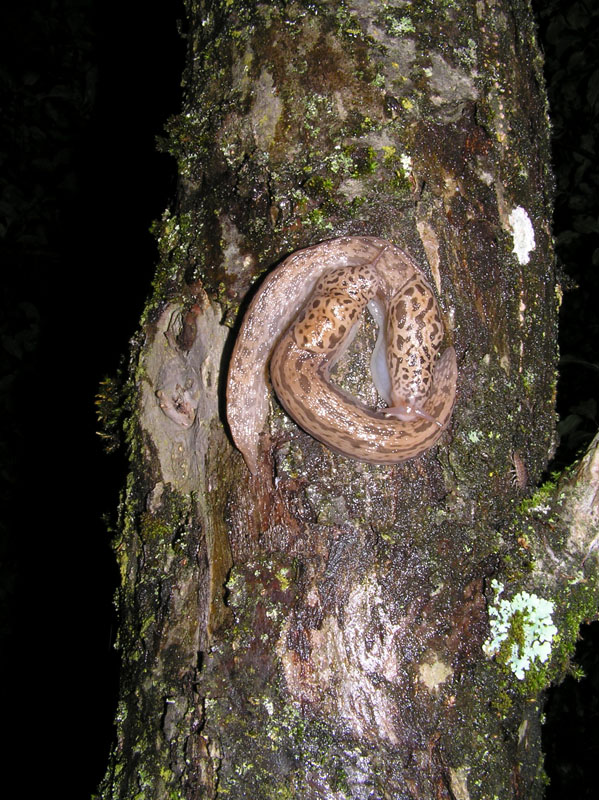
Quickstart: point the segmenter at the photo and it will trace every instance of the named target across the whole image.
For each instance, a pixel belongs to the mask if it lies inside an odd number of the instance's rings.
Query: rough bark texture
[[[179,160],[180,192],[176,209],[158,226],[162,259],[131,362],[130,480],[123,498],[119,541],[122,681],[115,750],[101,792],[103,798],[449,798],[542,798],[544,782],[540,736],[543,688],[566,672],[580,621],[597,614],[596,506],[583,495],[598,491],[596,455],[559,484],[548,483],[530,499],[553,452],[557,309],[559,301],[550,231],[551,197],[547,118],[541,64],[528,3],[523,0],[464,2],[275,2],[255,6],[240,0],[188,1],[187,107],[170,125],[169,147]],[[252,282],[296,249],[342,234],[378,235],[399,244],[417,260],[436,289],[459,367],[458,400],[449,434],[422,457],[390,468],[359,463],[333,454],[290,422],[273,398],[271,418],[261,445],[261,470],[252,479],[225,432],[224,383],[237,320],[247,304]],[[373,396],[364,365],[373,326],[365,323],[337,379],[356,394]]]

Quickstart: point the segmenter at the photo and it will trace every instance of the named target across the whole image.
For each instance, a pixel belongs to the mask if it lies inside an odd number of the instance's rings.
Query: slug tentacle
[[[445,333],[435,296],[421,271],[403,251],[385,240],[373,237],[342,237],[294,253],[269,275],[248,308],[233,351],[227,385],[227,415],[233,438],[252,473],[257,473],[258,439],[266,424],[269,394],[266,371],[270,357],[270,373],[275,392],[286,411],[302,428],[333,450],[354,459],[375,463],[394,463],[416,457],[434,444],[450,421],[455,399],[457,368],[454,348],[448,347],[440,358],[436,359]],[[366,305],[379,327],[379,338],[372,357],[373,381],[389,408],[376,412],[330,382],[330,371],[350,343],[357,328],[357,323]]]

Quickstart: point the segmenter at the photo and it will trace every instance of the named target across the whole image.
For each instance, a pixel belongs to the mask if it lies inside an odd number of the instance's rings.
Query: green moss
[[[597,619],[599,615],[599,579],[596,572],[590,572],[586,575],[573,576],[572,582],[561,590],[556,600],[560,609],[560,615],[558,623],[560,634],[553,660],[553,679],[561,679],[567,674],[575,672],[577,668],[571,661],[575,651],[581,625]]]
[[[559,475],[553,474],[551,478],[540,486],[531,497],[522,500],[518,509],[519,513],[526,516],[534,513],[541,509],[547,509],[554,506],[555,496],[557,482]]]
[[[168,540],[172,534],[170,526],[168,522],[146,512],[141,516],[139,528],[139,534],[143,541],[162,540]]]
[[[306,219],[306,223],[322,231],[333,231],[335,226],[329,221],[329,216],[323,208],[316,208],[309,213]]]
[[[319,175],[312,175],[306,182],[304,186],[305,191],[312,197],[331,198],[334,188],[334,184],[331,178]]]
[[[513,706],[513,699],[507,690],[505,680],[500,679],[498,682],[499,686],[491,700],[491,709],[501,718],[505,718],[511,713]]]
[[[360,22],[355,14],[347,9],[345,3],[341,2],[336,12],[336,21],[338,26],[338,30],[341,35],[350,39],[362,38],[364,34]]]
[[[362,149],[354,155],[354,166],[353,177],[361,177],[365,175],[370,175],[376,172],[378,165],[378,158],[376,152],[373,147],[369,146],[368,148]]]
[[[290,577],[292,573],[289,567],[283,567],[275,574],[282,590],[285,591],[289,588],[291,584]]]
[[[131,413],[130,402],[130,394],[127,390],[127,384],[125,380],[123,368],[121,366],[114,377],[105,377],[101,382],[95,399],[96,413],[101,429],[98,433],[103,441],[106,452],[114,452],[121,445],[125,415]]]

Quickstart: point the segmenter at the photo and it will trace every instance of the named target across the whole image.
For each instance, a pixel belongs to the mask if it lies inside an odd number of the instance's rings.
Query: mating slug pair
[[[332,450],[357,460],[380,464],[397,463],[420,455],[435,443],[449,422],[455,401],[457,369],[454,347],[447,347],[439,359],[438,354],[445,332],[435,296],[425,277],[410,257],[390,242],[376,237],[349,236],[324,242],[292,254],[267,277],[248,308],[232,353],[227,385],[227,416],[233,438],[252,473],[257,473],[258,441],[267,419],[269,392],[266,369],[270,358],[271,382],[284,409],[301,427]],[[333,384],[329,372],[351,342],[364,307],[368,308],[380,330],[371,361],[372,381],[389,408],[374,411]]]

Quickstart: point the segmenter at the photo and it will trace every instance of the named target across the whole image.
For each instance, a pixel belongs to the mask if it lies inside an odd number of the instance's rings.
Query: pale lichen
[[[536,247],[534,231],[531,221],[525,209],[518,205],[510,214],[508,219],[513,238],[513,252],[521,265],[529,264],[530,254]]]
[[[483,643],[483,650],[490,657],[501,654],[505,663],[519,680],[524,680],[526,672],[537,662],[546,663],[551,653],[551,644],[558,631],[551,618],[555,607],[552,602],[524,591],[517,594],[510,600],[500,598],[505,586],[494,579],[491,584],[495,592],[495,605],[489,607],[491,636]]]

